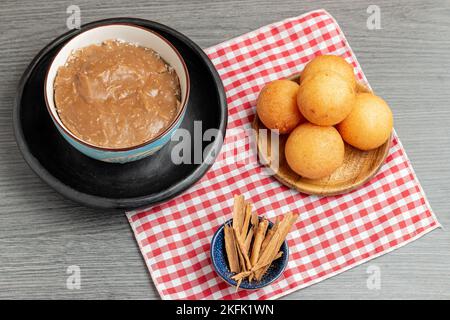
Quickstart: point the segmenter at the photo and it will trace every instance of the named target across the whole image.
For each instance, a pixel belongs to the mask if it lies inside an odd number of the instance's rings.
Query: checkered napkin
[[[359,189],[344,195],[328,197],[309,196],[291,190],[264,173],[262,167],[252,161],[236,161],[229,158],[241,153],[232,150],[249,150],[247,139],[234,131],[240,128],[250,128],[255,112],[255,101],[262,86],[272,80],[288,77],[301,71],[308,61],[319,54],[334,54],[343,56],[354,66],[359,80],[368,83],[344,35],[333,17],[322,9],[269,25],[206,50],[222,78],[227,95],[229,118],[227,137],[218,160],[204,177],[187,191],[171,200],[144,210],[128,212],[127,216],[156,287],[163,299],[274,299],[323,280],[404,245],[440,226],[430,207],[399,139],[394,135],[389,155],[376,177]],[[259,215],[265,215],[269,218],[292,211],[299,213],[299,218],[288,237],[290,251],[289,264],[281,278],[270,286],[254,291],[236,291],[217,276],[212,266],[209,252],[211,238],[221,223],[232,216],[233,194],[242,194],[253,203]]]

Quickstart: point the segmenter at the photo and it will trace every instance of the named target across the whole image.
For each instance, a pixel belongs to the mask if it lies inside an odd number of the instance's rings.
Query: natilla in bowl
[[[88,29],[75,36],[64,45],[55,56],[46,74],[45,87],[45,99],[49,113],[60,134],[76,149],[90,157],[101,161],[123,163],[141,159],[154,153],[170,140],[171,136],[181,123],[186,110],[190,84],[188,71],[181,55],[170,42],[154,31],[132,24],[113,23]]]

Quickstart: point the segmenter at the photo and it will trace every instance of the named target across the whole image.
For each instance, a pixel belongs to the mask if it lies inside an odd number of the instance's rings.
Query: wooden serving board
[[[255,130],[258,152],[259,157],[262,163],[270,168],[274,171],[274,177],[286,186],[307,194],[325,196],[335,195],[347,193],[361,186],[372,178],[380,168],[386,159],[390,146],[392,135],[383,145],[376,149],[368,151],[362,151],[351,146],[345,143],[345,155],[343,165],[329,176],[319,179],[309,179],[300,176],[290,169],[286,161],[284,151],[285,145],[288,135],[280,135],[279,148],[279,166],[278,171],[270,154],[271,146],[271,139],[270,134],[264,135],[259,135],[259,129],[267,129],[255,113],[255,118],[252,125]],[[358,84],[357,92],[371,92],[371,90],[362,84]],[[298,81],[300,76],[296,75],[288,79],[294,81]]]

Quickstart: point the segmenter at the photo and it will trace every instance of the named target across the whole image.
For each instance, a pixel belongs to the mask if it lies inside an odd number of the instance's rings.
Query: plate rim
[[[102,209],[137,209],[166,201],[183,192],[203,177],[215,161],[203,162],[184,179],[159,192],[137,197],[119,198],[109,198],[85,193],[65,184],[49,172],[32,153],[25,139],[20,119],[21,111],[21,101],[26,83],[30,75],[40,60],[54,47],[60,44],[69,37],[74,36],[88,28],[111,22],[126,22],[134,24],[156,27],[175,36],[199,55],[211,73],[217,89],[220,110],[222,114],[220,118],[219,129],[222,133],[222,139],[215,140],[213,146],[209,151],[207,158],[211,158],[211,154],[216,150],[220,151],[225,138],[228,119],[228,114],[226,96],[222,81],[216,69],[206,54],[197,44],[181,33],[167,26],[157,22],[145,19],[128,17],[115,17],[90,22],[77,29],[71,30],[62,34],[50,42],[36,54],[23,73],[19,81],[13,103],[13,118],[14,136],[20,152],[26,163],[39,178],[64,197],[85,206]],[[219,152],[215,152],[213,160],[217,158]]]

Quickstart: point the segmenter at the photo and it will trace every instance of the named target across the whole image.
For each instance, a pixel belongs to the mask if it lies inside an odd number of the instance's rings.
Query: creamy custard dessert
[[[127,148],[139,145],[156,137],[172,124],[180,108],[180,97],[181,93],[179,80],[175,71],[154,50],[117,40],[108,40],[99,45],[91,45],[73,52],[66,64],[58,69],[54,84],[54,93],[56,108],[61,121],[75,136],[88,143],[95,146],[114,149]]]

